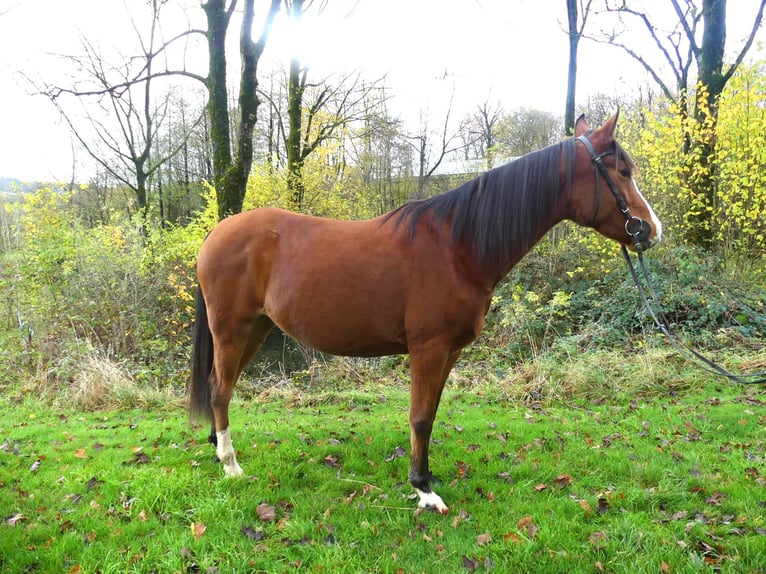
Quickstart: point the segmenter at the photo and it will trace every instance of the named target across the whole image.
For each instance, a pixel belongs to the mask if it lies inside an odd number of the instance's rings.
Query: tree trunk
[[[297,57],[292,57],[290,65],[288,84],[288,107],[287,112],[289,124],[286,141],[287,163],[287,184],[289,196],[294,209],[301,211],[305,190],[303,179],[303,173],[302,132],[302,119],[303,97],[305,86],[304,77],[301,73],[300,64]],[[293,4],[293,10],[301,10],[301,0],[295,0]]]
[[[577,53],[580,36],[578,29],[578,0],[567,0],[568,24],[569,50],[569,58],[567,84],[567,91],[565,109],[565,122],[564,127],[566,136],[574,133],[575,117],[577,65]]]
[[[246,190],[247,180],[252,166],[253,150],[252,140],[260,102],[257,97],[257,67],[275,16],[280,6],[280,0],[272,0],[267,18],[258,41],[252,41],[252,30],[254,14],[254,0],[245,0],[240,42],[242,62],[239,101],[239,135],[236,147],[236,156],[232,158],[232,141],[229,120],[226,77],[225,39],[231,15],[236,4],[236,0],[226,10],[224,0],[209,0],[203,5],[208,21],[209,74],[208,79],[209,99],[208,110],[213,153],[213,177],[217,193],[218,213],[220,218],[241,212]]]
[[[687,166],[687,175],[692,197],[687,220],[689,224],[686,233],[687,242],[706,249],[713,248],[715,231],[714,220],[717,179],[716,158],[717,128],[719,99],[724,88],[725,82],[722,72],[725,43],[726,0],[703,0],[702,12],[703,22],[703,35],[698,64],[700,92],[697,97],[694,114],[698,130],[697,139],[690,144],[695,153],[687,156],[696,164]]]
[[[228,180],[228,174],[232,165],[228,102],[225,43],[231,12],[226,10],[224,0],[209,0],[203,6],[208,22],[207,36],[209,56],[209,73],[207,79],[209,95],[207,109],[210,120],[210,136],[213,160],[213,182],[217,192],[219,219],[235,212],[238,194],[237,190],[232,188]]]

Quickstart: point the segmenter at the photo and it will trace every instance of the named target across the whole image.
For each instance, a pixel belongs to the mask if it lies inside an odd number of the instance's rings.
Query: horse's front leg
[[[449,509],[438,494],[431,489],[433,479],[429,466],[429,446],[434,421],[446,379],[459,355],[459,351],[452,353],[439,349],[421,349],[416,351],[411,351],[411,396],[409,421],[411,430],[411,456],[409,474],[409,480],[419,497],[418,507],[433,509],[443,514],[447,513]]]

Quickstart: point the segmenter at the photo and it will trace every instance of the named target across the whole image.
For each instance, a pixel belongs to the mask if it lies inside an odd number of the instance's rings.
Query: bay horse
[[[340,221],[304,215],[273,208],[256,209],[224,219],[212,230],[199,251],[197,266],[199,285],[191,367],[190,412],[212,420],[211,440],[227,477],[242,475],[230,435],[228,408],[236,381],[275,325],[296,340],[328,354],[365,357],[410,354],[410,409],[411,449],[409,479],[419,498],[418,506],[448,512],[442,498],[432,490],[429,463],[429,440],[444,384],[463,348],[476,339],[482,329],[495,286],[550,228],[566,218],[635,249],[647,249],[661,239],[662,225],[632,179],[634,164],[614,138],[619,111],[600,128],[591,131],[583,115],[577,120],[574,137],[523,156],[440,196],[408,203],[379,218],[362,221]],[[601,193],[601,186],[607,186],[612,193]]]

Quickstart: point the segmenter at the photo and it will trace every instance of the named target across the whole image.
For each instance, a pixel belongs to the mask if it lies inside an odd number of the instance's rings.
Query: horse
[[[228,409],[236,381],[275,325],[299,342],[331,355],[368,357],[401,354],[410,354],[410,420],[411,449],[408,478],[418,497],[418,506],[447,514],[449,508],[431,486],[433,479],[429,465],[429,441],[444,385],[463,348],[480,335],[496,286],[551,227],[566,218],[636,250],[647,249],[661,240],[662,225],[633,180],[634,163],[614,138],[619,111],[600,127],[591,131],[584,115],[577,119],[574,137],[522,156],[442,195],[411,202],[375,219],[344,221],[310,216],[273,208],[260,208],[227,217],[216,225],[201,246],[197,259],[198,289],[191,367],[190,414],[212,420],[211,440],[227,477],[243,475],[231,439]],[[612,193],[600,193],[604,183]]]

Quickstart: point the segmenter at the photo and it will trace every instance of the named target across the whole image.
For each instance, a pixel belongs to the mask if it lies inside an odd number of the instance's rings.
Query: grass
[[[331,393],[271,392],[252,400],[236,400],[232,407],[233,437],[247,479],[224,479],[202,428],[191,429],[177,402],[173,406],[86,412],[33,400],[0,402],[0,572],[435,572],[699,572],[763,572],[766,549],[766,394],[707,382],[705,387],[671,396],[635,396],[597,406],[553,404],[527,407],[485,387],[453,384],[445,393],[433,436],[432,469],[441,482],[436,489],[452,509],[448,516],[418,511],[406,480],[409,439],[406,390],[399,385]]]

